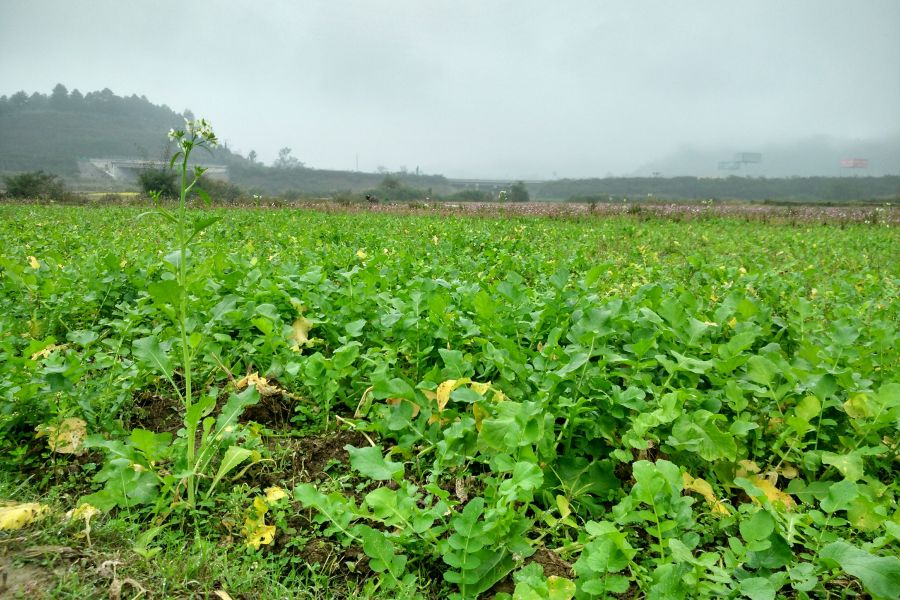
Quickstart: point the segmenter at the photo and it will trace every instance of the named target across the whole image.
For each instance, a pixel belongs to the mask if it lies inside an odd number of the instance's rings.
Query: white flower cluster
[[[203,119],[201,119],[191,122],[186,120],[186,130],[191,133],[214,146],[218,145],[217,139],[212,129],[212,125]]]
[[[185,131],[170,129],[168,136],[171,140],[175,141],[182,150],[186,151],[189,147],[193,146],[195,141],[201,143],[207,143],[211,146],[218,147],[218,141],[212,128],[211,124],[203,119],[199,119],[195,121],[189,121],[185,118]],[[184,137],[186,133],[189,134],[189,138]]]

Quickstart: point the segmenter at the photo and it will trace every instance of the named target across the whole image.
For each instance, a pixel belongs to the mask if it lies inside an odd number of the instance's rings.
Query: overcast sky
[[[268,163],[284,145],[311,167],[349,169],[373,171],[379,164],[396,171],[400,166],[453,176],[512,177],[556,177],[625,175],[676,156],[738,152],[788,146],[825,135],[837,145],[871,141],[888,149],[888,157],[869,157],[890,172],[900,172],[890,149],[900,145],[900,0],[732,0],[536,2],[514,1],[403,1],[99,0],[0,0],[0,96],[21,90],[49,92],[57,82],[85,92],[110,87],[117,95],[145,95],[153,102],[206,117],[232,149],[257,152]]]

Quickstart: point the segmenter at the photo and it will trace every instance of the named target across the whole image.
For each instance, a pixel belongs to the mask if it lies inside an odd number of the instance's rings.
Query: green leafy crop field
[[[900,239],[891,218],[826,224],[809,208],[800,221],[766,223],[735,210],[677,219],[660,213],[548,216],[421,210],[190,210],[197,232],[182,262],[175,223],[134,209],[1,205],[0,215],[0,495],[0,553],[13,583],[54,598],[124,597],[253,599],[284,598],[620,599],[900,597],[900,511],[898,507],[900,396],[897,327],[900,310]]]

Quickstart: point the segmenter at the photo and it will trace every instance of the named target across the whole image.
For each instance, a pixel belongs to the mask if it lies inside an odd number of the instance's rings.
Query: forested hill
[[[164,105],[155,105],[144,96],[117,96],[110,89],[84,94],[60,84],[49,94],[18,92],[9,97],[0,96],[0,172],[20,172],[40,169],[70,177],[78,175],[77,159],[81,158],[124,157],[159,159],[166,154],[167,131],[174,127],[183,127],[185,118],[194,119],[190,110],[179,113]],[[287,154],[270,167],[231,152],[227,147],[218,147],[212,156],[204,153],[203,161],[228,164],[231,181],[251,189],[277,194],[291,189],[300,192],[326,193],[336,190],[361,190],[376,187],[385,174],[308,169],[297,159]],[[403,182],[418,188],[447,191],[447,181],[442,175],[397,174]]]
[[[166,134],[170,128],[183,126],[185,116],[191,116],[188,110],[183,115],[165,106],[154,105],[145,97],[132,96],[126,97],[117,96],[110,89],[82,94],[77,89],[69,93],[64,85],[58,84],[49,96],[36,92],[30,95],[23,91],[14,94],[10,97],[0,96],[0,171],[14,172],[41,169],[65,175],[77,175],[77,158],[112,156],[158,158],[166,144]]]
[[[763,200],[768,198],[779,199],[819,199],[840,201],[891,197],[900,194],[900,176],[890,175],[878,177],[801,177],[781,178],[743,177],[709,178],[691,177],[649,178],[631,177],[627,178],[567,179],[551,181],[541,185],[537,199],[569,199],[573,201],[619,201],[623,198],[638,200],[650,197],[662,199],[724,199]]]

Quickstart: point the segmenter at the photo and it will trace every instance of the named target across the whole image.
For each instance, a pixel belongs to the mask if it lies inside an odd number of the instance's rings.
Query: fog
[[[900,173],[900,1],[848,0],[629,2],[413,1],[250,2],[245,0],[124,2],[120,0],[81,0],[77,2],[0,0],[0,95],[51,90],[58,82],[84,92],[110,87],[117,95],[145,95],[153,102],[206,117],[234,151],[254,151],[267,163],[286,145],[309,167],[355,169],[399,168],[456,176],[499,178],[603,177],[660,172],[664,175],[716,173],[716,162],[741,151],[763,151],[763,163],[752,167],[757,175],[835,175],[839,158],[868,153],[871,174]]]

